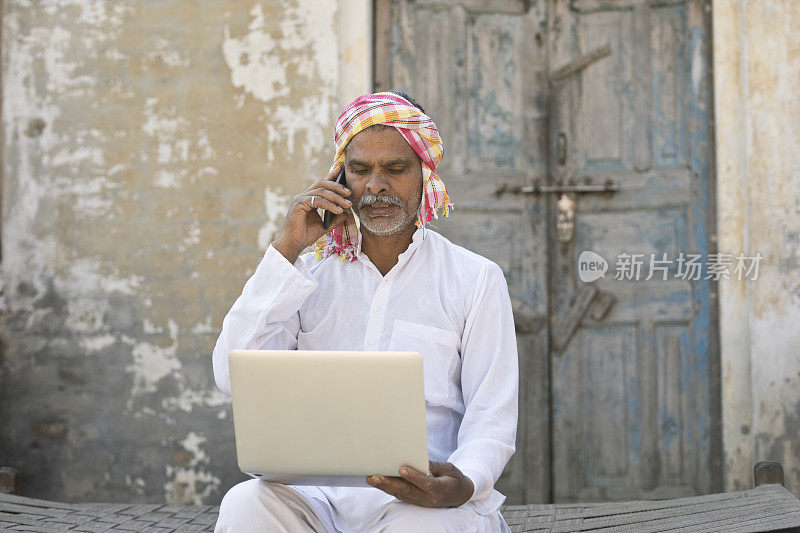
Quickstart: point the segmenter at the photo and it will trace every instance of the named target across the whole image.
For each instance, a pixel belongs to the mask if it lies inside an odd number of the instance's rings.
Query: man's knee
[[[262,491],[268,491],[269,487],[264,483],[256,479],[252,479],[237,484],[230,488],[224,496],[220,505],[220,513],[234,511],[238,508],[251,508],[262,500],[263,496],[261,495]]]
[[[477,531],[476,519],[481,517],[472,508],[464,506],[456,508],[433,508],[423,507],[403,502],[395,502],[387,506],[378,523],[377,531],[384,533],[424,532],[439,533],[454,532],[465,533]]]
[[[224,532],[243,533],[268,531],[273,532],[325,531],[325,526],[309,502],[299,493],[284,485],[253,479],[234,485],[225,495],[220,505],[219,515],[215,531],[219,533]]]

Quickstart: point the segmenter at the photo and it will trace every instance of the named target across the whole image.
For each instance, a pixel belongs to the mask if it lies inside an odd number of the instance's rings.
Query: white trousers
[[[338,531],[334,526],[329,503],[314,498],[309,501],[294,489],[284,485],[253,479],[238,484],[231,488],[222,500],[214,533],[260,533],[264,532],[289,533],[352,533]],[[396,501],[381,508],[368,520],[360,531],[387,533],[411,532],[500,533],[510,531],[498,512],[488,516],[480,515],[470,506],[443,509],[422,507],[407,503]]]

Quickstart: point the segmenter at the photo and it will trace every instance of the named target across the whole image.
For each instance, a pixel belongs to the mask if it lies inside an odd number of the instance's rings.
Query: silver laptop
[[[428,473],[428,464],[422,357],[416,352],[369,352],[277,350],[237,350],[230,353],[229,361],[238,465],[242,471],[265,480],[301,485],[365,486],[367,475],[397,476],[400,466],[406,464]]]

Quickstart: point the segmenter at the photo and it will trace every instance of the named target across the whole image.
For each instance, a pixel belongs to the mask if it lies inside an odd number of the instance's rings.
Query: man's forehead
[[[408,164],[413,163],[415,159],[419,162],[419,157],[405,138],[393,128],[389,130],[381,130],[369,132],[363,130],[349,142],[344,154],[347,165],[359,164],[369,166],[377,165],[385,167],[391,165]]]
[[[360,165],[369,166],[375,164],[381,166],[404,165],[411,164],[414,160],[414,158],[409,156],[401,155],[394,157],[379,156],[373,158],[366,154],[360,154],[355,157],[346,157],[347,164],[352,165]]]

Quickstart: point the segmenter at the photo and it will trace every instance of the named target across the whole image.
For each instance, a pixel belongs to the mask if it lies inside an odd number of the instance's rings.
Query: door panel
[[[712,430],[714,383],[710,337],[711,307],[709,281],[676,279],[676,263],[671,263],[665,273],[656,270],[648,281],[650,255],[675,259],[680,252],[708,255],[708,162],[710,158],[708,130],[709,95],[705,78],[707,35],[702,2],[688,1],[653,7],[650,2],[557,2],[549,2],[551,65],[557,66],[605,45],[612,53],[554,85],[550,139],[567,136],[567,158],[551,167],[552,182],[603,183],[611,179],[620,186],[620,193],[576,197],[575,236],[568,244],[550,239],[550,314],[558,319],[565,316],[582,284],[577,275],[578,256],[587,249],[597,253],[609,262],[609,272],[594,285],[616,299],[609,313],[599,321],[586,315],[561,353],[553,352],[553,443],[571,443],[570,447],[553,446],[553,494],[555,502],[687,496],[711,491]],[[617,280],[619,255],[644,254],[638,280]]]

